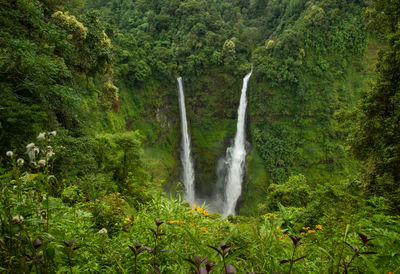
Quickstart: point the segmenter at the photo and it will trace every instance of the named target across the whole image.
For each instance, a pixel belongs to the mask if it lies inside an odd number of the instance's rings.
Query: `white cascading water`
[[[235,209],[237,201],[241,194],[242,188],[243,175],[245,169],[246,147],[245,121],[245,117],[247,105],[247,86],[252,73],[252,70],[244,77],[238,112],[237,130],[234,141],[233,147],[228,147],[226,154],[227,174],[225,190],[225,203],[222,210],[222,214],[226,216],[231,214],[235,216]]]
[[[194,171],[190,148],[190,137],[188,131],[185,103],[183,88],[182,76],[177,78],[178,83],[179,97],[179,102],[181,118],[182,130],[182,143],[181,160],[183,168],[183,183],[185,187],[185,196],[187,201],[191,204],[195,202],[194,183]]]

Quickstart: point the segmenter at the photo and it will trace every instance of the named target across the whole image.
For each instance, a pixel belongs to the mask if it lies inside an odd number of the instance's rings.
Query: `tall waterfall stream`
[[[185,189],[185,194],[186,198],[189,203],[194,203],[195,199],[194,182],[195,177],[194,174],[193,161],[191,156],[190,143],[190,138],[188,130],[186,112],[183,85],[182,76],[177,78],[178,83],[179,97],[179,101],[181,121],[182,131],[182,141],[181,160],[183,168],[183,182]]]

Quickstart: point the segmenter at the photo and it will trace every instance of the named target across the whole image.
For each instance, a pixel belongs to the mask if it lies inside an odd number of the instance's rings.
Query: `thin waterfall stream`
[[[217,172],[218,180],[211,205],[216,211],[220,212],[223,216],[234,215],[237,202],[241,194],[243,178],[245,170],[246,148],[245,116],[247,107],[247,91],[248,83],[252,73],[251,70],[243,79],[243,83],[238,111],[237,129],[234,140],[233,145],[227,148],[226,155],[219,160],[217,168]]]
[[[180,114],[181,118],[182,134],[182,139],[181,146],[182,144],[181,156],[181,160],[183,168],[183,182],[185,189],[185,196],[187,201],[191,204],[195,202],[195,198],[194,181],[195,177],[194,175],[193,160],[192,160],[190,147],[191,143],[189,134],[188,130],[186,112],[183,85],[182,76],[177,78],[178,83],[179,99]]]
[[[247,91],[248,83],[252,73],[252,70],[244,77],[238,112],[237,130],[234,141],[234,146],[227,149],[228,170],[227,177],[227,182],[225,190],[226,203],[222,213],[225,216],[232,214],[235,215],[235,209],[237,201],[241,194],[242,188],[243,175],[245,170],[246,150],[245,116],[247,105]]]

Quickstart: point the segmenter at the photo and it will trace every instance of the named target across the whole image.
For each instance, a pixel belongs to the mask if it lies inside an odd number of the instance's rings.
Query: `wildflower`
[[[98,234],[102,235],[106,235],[108,232],[106,228],[103,228],[97,232]]]
[[[37,135],[37,140],[42,141],[46,139],[44,131],[43,133],[39,133],[38,137]]]
[[[174,224],[176,222],[172,220],[171,220],[167,222],[170,224]]]
[[[56,136],[56,131],[52,131],[48,133],[50,134],[48,135]]]
[[[192,213],[191,214],[195,212],[193,210],[189,210],[191,211],[188,211],[188,213]]]
[[[207,234],[210,233],[205,229],[207,228],[202,227],[201,229]]]
[[[203,213],[205,216],[209,216],[210,214],[206,208]]]
[[[17,161],[17,163],[20,167],[21,166],[24,164],[24,160],[21,158],[20,157]]]
[[[317,231],[315,230],[308,230],[308,233],[311,234],[315,233]]]
[[[35,145],[34,143],[31,143],[27,145],[26,148],[27,151],[32,149]]]
[[[26,155],[27,153],[31,163],[33,163],[33,161],[35,158],[37,154],[39,154],[40,151],[38,147],[36,147],[34,143],[31,143],[26,146]]]
[[[39,164],[42,168],[43,167],[46,165],[46,161],[42,159],[43,160],[39,160],[38,162],[38,166]]]
[[[15,216],[11,219],[17,223],[22,223],[24,221],[24,217],[20,215],[16,216]]]
[[[304,235],[305,233],[306,232],[301,232],[300,235]]]
[[[10,157],[11,158],[12,158],[14,153],[11,151],[7,151],[6,154],[6,156]]]
[[[176,222],[178,225],[180,223],[178,219]]]
[[[318,224],[318,225],[315,226],[315,230],[316,229],[322,230],[323,226]]]
[[[48,161],[54,154],[53,150],[51,146],[47,146],[47,152],[46,157]]]
[[[307,231],[308,229],[309,231],[310,227],[302,227],[302,229]]]

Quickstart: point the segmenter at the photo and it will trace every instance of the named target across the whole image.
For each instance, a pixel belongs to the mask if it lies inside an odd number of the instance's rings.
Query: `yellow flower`
[[[303,230],[309,230],[311,228],[309,227],[302,227]]]
[[[308,233],[311,234],[317,232],[314,230],[308,230]]]
[[[204,227],[200,228],[206,233],[208,234],[209,233]]]
[[[209,216],[210,215],[208,211],[206,210],[205,209],[204,214],[205,216]]]
[[[197,211],[197,205],[195,204],[193,204],[193,206]]]
[[[174,224],[176,222],[171,220],[167,222],[170,224]]]
[[[304,235],[305,233],[306,232],[301,232],[300,235]]]
[[[181,222],[178,220],[175,222],[178,224]]]
[[[315,230],[316,229],[322,230],[323,226],[318,224],[318,225],[315,226]]]
[[[187,213],[193,213],[195,211],[191,210]]]

